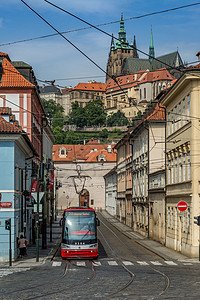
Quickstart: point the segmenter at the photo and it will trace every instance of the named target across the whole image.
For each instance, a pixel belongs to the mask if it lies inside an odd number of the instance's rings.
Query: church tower
[[[123,75],[122,73],[124,62],[125,62],[127,58],[137,58],[139,57],[137,52],[135,35],[134,37],[134,41],[129,44],[126,38],[126,32],[124,26],[123,12],[122,14],[121,12],[120,28],[118,34],[118,38],[115,45],[114,41],[114,37],[112,35],[111,45],[108,59],[107,68],[107,73],[111,76],[119,76]],[[107,74],[106,77],[106,83],[110,78]]]

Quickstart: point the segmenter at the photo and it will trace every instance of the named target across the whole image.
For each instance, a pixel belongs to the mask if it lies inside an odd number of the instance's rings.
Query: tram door
[[[80,201],[80,205],[85,207],[89,207],[89,192],[88,191],[84,189],[81,194]]]

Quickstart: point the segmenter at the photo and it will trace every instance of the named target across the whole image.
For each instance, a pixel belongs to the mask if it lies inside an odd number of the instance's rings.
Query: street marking
[[[101,262],[94,262],[94,264],[93,262],[94,266],[101,266]]]
[[[165,261],[166,264],[171,265],[178,265],[172,261]]]
[[[183,265],[192,265],[192,263],[183,263]]]
[[[11,269],[0,269],[0,278],[2,278],[2,277],[10,275],[17,272],[21,272],[26,271],[31,269],[29,268],[13,268]]]
[[[156,261],[152,261],[150,262],[154,265],[162,265],[160,262]]]
[[[150,265],[146,262],[142,261],[137,261],[138,264],[143,265]]]
[[[79,266],[85,266],[86,265],[85,262],[77,262],[76,265]]]
[[[127,266],[129,265],[133,265],[133,263],[129,261],[123,261],[123,264]]]
[[[52,266],[61,266],[61,263],[63,262],[54,262],[53,261]]]
[[[109,265],[114,266],[118,265],[116,261],[108,261],[108,263]]]

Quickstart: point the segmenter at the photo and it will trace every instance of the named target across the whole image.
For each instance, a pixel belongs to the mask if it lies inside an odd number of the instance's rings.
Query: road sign
[[[178,207],[179,211],[185,211],[187,208],[188,207],[187,202],[186,202],[182,200],[183,201],[180,201],[177,205],[177,209]]]
[[[1,202],[0,205],[0,207],[5,208],[11,208],[12,206],[12,202]]]
[[[44,192],[39,192],[39,203],[41,201],[44,195]],[[31,194],[36,201],[37,201],[37,193],[33,192]]]

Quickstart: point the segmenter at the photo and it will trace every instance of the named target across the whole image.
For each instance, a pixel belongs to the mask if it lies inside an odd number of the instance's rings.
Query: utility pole
[[[42,224],[43,228],[42,226],[43,231],[42,232],[42,249],[46,249],[47,248],[46,231],[46,220],[47,216],[46,201],[47,198],[46,183],[47,170],[46,165],[46,154],[44,154],[44,190],[43,207],[43,222]]]
[[[37,210],[36,225],[36,262],[39,262],[39,227],[38,229],[39,225],[39,177],[40,167],[38,167],[37,180]]]

